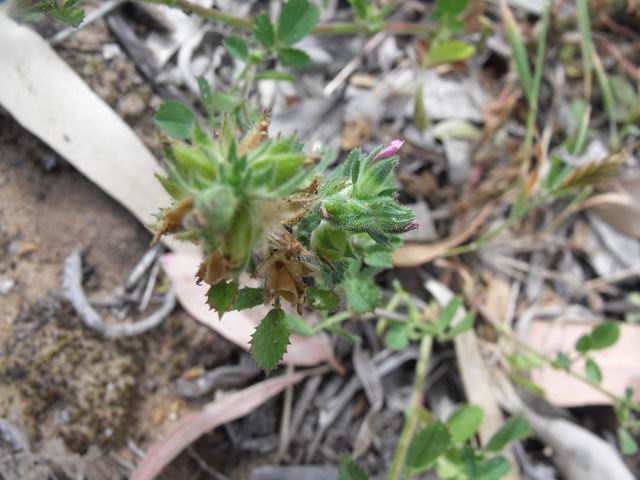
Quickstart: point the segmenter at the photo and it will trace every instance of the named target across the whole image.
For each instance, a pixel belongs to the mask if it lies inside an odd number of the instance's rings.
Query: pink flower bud
[[[405,142],[404,140],[396,139],[393,140],[382,150],[374,157],[374,160],[386,159],[394,155],[401,149]]]

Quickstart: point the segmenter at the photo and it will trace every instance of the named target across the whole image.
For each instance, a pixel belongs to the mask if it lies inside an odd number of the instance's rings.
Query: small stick
[[[150,315],[134,323],[107,324],[93,308],[87,298],[82,285],[82,262],[80,252],[76,248],[65,261],[63,282],[65,295],[85,325],[107,337],[113,338],[134,336],[145,332],[157,326],[168,317],[175,307],[176,303],[176,297],[173,288],[165,295],[162,305]]]

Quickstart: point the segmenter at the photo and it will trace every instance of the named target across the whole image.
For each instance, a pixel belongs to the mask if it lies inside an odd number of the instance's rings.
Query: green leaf
[[[224,45],[227,50],[231,56],[240,60],[246,61],[249,57],[249,49],[245,41],[241,38],[237,36],[230,36],[225,38]]]
[[[289,47],[286,47],[278,49],[277,56],[281,63],[289,67],[294,68],[302,68],[308,65],[312,61],[308,54],[304,51],[296,48]]]
[[[202,104],[209,118],[213,116],[215,110],[213,102],[213,93],[212,89],[210,85],[204,77],[198,75],[197,80]]]
[[[259,81],[260,80],[266,80],[285,81],[294,82],[296,79],[296,77],[286,72],[272,70],[268,70],[256,74],[255,79]]]
[[[362,20],[367,20],[368,16],[367,14],[368,10],[368,2],[365,0],[348,0],[351,6],[355,13],[356,17]]]
[[[264,303],[264,292],[263,288],[257,288],[247,287],[240,289],[237,293],[237,297],[233,307],[234,310],[241,310],[253,308]]]
[[[259,367],[268,373],[276,367],[286,352],[289,341],[290,331],[283,309],[274,308],[263,318],[252,337],[250,352]]]
[[[207,294],[207,302],[211,308],[215,309],[221,318],[228,311],[235,301],[238,290],[238,284],[234,282],[227,282],[221,281],[210,287],[210,288]]]
[[[187,106],[180,102],[175,100],[168,100],[162,104],[155,116],[155,122],[158,128],[170,136],[175,138],[184,140],[192,138],[195,125],[195,118],[193,113]]]
[[[553,361],[552,366],[557,369],[561,369],[566,371],[570,370],[571,362],[569,358],[566,354],[562,352],[558,352],[558,353],[555,360]]]
[[[453,338],[471,329],[475,323],[476,313],[475,311],[469,311],[465,316],[462,321],[457,324],[451,329],[441,338],[444,340],[448,340]]]
[[[393,350],[400,351],[405,349],[409,344],[409,332],[406,325],[403,323],[393,323],[389,328],[385,336],[385,342],[389,348]]]
[[[635,455],[638,451],[638,447],[637,443],[633,437],[626,428],[618,428],[617,433],[618,439],[622,453],[625,455]]]
[[[264,14],[260,14],[255,16],[252,23],[252,30],[257,40],[265,49],[270,50],[275,45],[276,35],[274,27],[268,15]]]
[[[511,380],[515,383],[528,391],[532,394],[544,398],[546,394],[545,390],[540,386],[534,382],[530,379],[522,375],[516,374],[518,373],[511,372],[510,375]]]
[[[451,436],[452,444],[458,444],[464,442],[476,434],[483,420],[484,413],[481,407],[470,404],[468,405],[464,405],[459,408],[448,418],[447,423]]]
[[[433,423],[416,433],[410,445],[407,453],[406,462],[407,466],[413,469],[422,469],[429,466],[435,462],[439,456],[445,453],[451,443],[451,435],[446,425],[438,421]]]
[[[585,353],[587,352],[592,348],[591,339],[590,335],[586,335],[581,336],[576,343],[575,347],[577,351],[581,353]]]
[[[383,268],[392,268],[393,265],[391,252],[387,249],[379,247],[375,247],[375,249],[367,251],[363,258],[365,264],[372,267]]]
[[[368,480],[367,474],[356,464],[351,460],[347,460],[342,462],[340,466],[338,480]]]
[[[319,288],[320,287],[311,287],[307,289],[307,302],[310,307],[320,310],[333,310],[337,307],[338,299],[336,295],[332,291]]]
[[[284,45],[291,45],[299,41],[306,36],[312,31],[319,19],[319,11],[317,7],[308,0],[288,0],[282,8],[278,23],[277,34],[277,38],[280,43]]]
[[[452,16],[456,16],[462,13],[467,7],[469,0],[437,0],[436,3],[438,9],[442,12]]]
[[[591,333],[591,349],[596,350],[600,350],[605,349],[615,344],[618,340],[620,336],[620,330],[616,322],[606,321],[594,327]]]
[[[510,442],[522,439],[528,437],[532,431],[529,424],[522,416],[513,416],[493,435],[486,446],[486,450],[494,452],[500,451],[507,446]]]
[[[455,295],[449,302],[439,313],[436,322],[437,328],[439,333],[444,333],[449,327],[456,313],[461,306],[463,302],[461,297]]]
[[[511,464],[508,459],[503,456],[497,456],[475,465],[475,468],[472,476],[473,480],[500,480],[511,471]]]
[[[601,383],[602,379],[602,373],[597,363],[591,358],[587,358],[585,365],[585,373],[588,380],[592,383],[597,384]]]
[[[362,273],[355,274],[349,274],[342,283],[345,290],[347,302],[351,309],[359,313],[363,313],[373,311],[379,304],[381,300],[381,294],[371,278],[367,278],[367,275]]]
[[[523,370],[527,371],[543,367],[546,363],[544,358],[537,354],[531,352],[527,352],[522,354],[516,355],[507,355],[507,360],[512,367],[519,370]]]
[[[475,54],[475,47],[463,41],[457,40],[446,40],[448,41],[438,42],[433,44],[428,53],[427,61],[431,65],[446,63],[450,63],[463,61],[469,58]]]
[[[297,315],[287,313],[285,318],[290,329],[292,333],[308,337],[313,336],[316,332],[304,319]]]

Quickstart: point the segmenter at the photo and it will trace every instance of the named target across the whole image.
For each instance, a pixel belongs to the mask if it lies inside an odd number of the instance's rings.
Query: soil
[[[48,478],[46,468],[42,477],[36,476],[47,452],[56,451],[55,458],[94,460],[101,462],[102,473],[87,478],[126,478],[137,459],[132,451],[136,445],[146,446],[191,408],[173,393],[173,381],[189,368],[210,368],[229,361],[236,351],[233,346],[178,308],[160,327],[136,338],[110,341],[85,328],[62,296],[61,264],[75,246],[84,252],[85,286],[89,294],[104,295],[123,283],[129,272],[147,250],[152,236],[135,218],[11,118],[0,112],[0,321],[0,349],[4,361],[0,365],[0,416],[26,432],[32,456],[13,457],[15,466],[0,466],[0,478],[24,478],[19,472],[27,472],[34,478]],[[78,33],[61,54],[110,105],[124,117],[153,151],[158,149],[151,116],[156,98],[123,54],[109,61],[96,60],[95,49],[112,41],[104,24],[99,23]],[[164,478],[197,478],[193,472],[202,471],[189,455],[165,471]],[[205,438],[210,443],[215,435]]]

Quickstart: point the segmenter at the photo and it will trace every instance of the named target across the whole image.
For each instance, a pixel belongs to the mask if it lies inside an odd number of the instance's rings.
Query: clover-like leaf
[[[255,16],[252,23],[252,31],[260,44],[269,51],[275,45],[276,37],[275,28],[268,15],[264,14],[260,14]]]
[[[503,424],[503,425],[490,439],[486,447],[487,451],[498,452],[507,446],[510,442],[522,439],[528,437],[531,433],[531,428],[526,419],[520,416],[513,416]]]
[[[439,456],[445,453],[451,443],[451,435],[446,425],[439,421],[437,421],[417,432],[412,441],[407,452],[406,465],[413,469],[422,469],[429,466],[435,462]]]
[[[282,64],[292,68],[302,68],[308,65],[312,61],[308,54],[304,51],[296,48],[289,47],[285,47],[279,49],[277,53],[278,58]]]
[[[156,125],[164,132],[170,136],[179,139],[185,140],[193,137],[195,125],[195,118],[193,112],[187,106],[180,102],[175,100],[168,100],[162,104],[154,118]]]
[[[241,38],[237,36],[231,35],[233,36],[226,37],[224,41],[224,45],[227,50],[231,56],[240,60],[246,61],[249,56],[249,49],[247,43]]]
[[[290,331],[283,309],[278,308],[274,308],[263,318],[252,337],[250,352],[259,367],[268,373],[276,367],[283,357],[286,352],[289,341]]]
[[[312,31],[319,19],[319,11],[317,7],[308,0],[288,0],[282,8],[278,23],[277,34],[277,38],[280,43],[284,45],[291,45],[299,41],[306,36]]]
[[[484,416],[484,412],[480,406],[468,404],[470,405],[464,405],[459,408],[448,418],[447,422],[451,435],[452,443],[458,444],[463,442],[475,435],[482,422]]]

